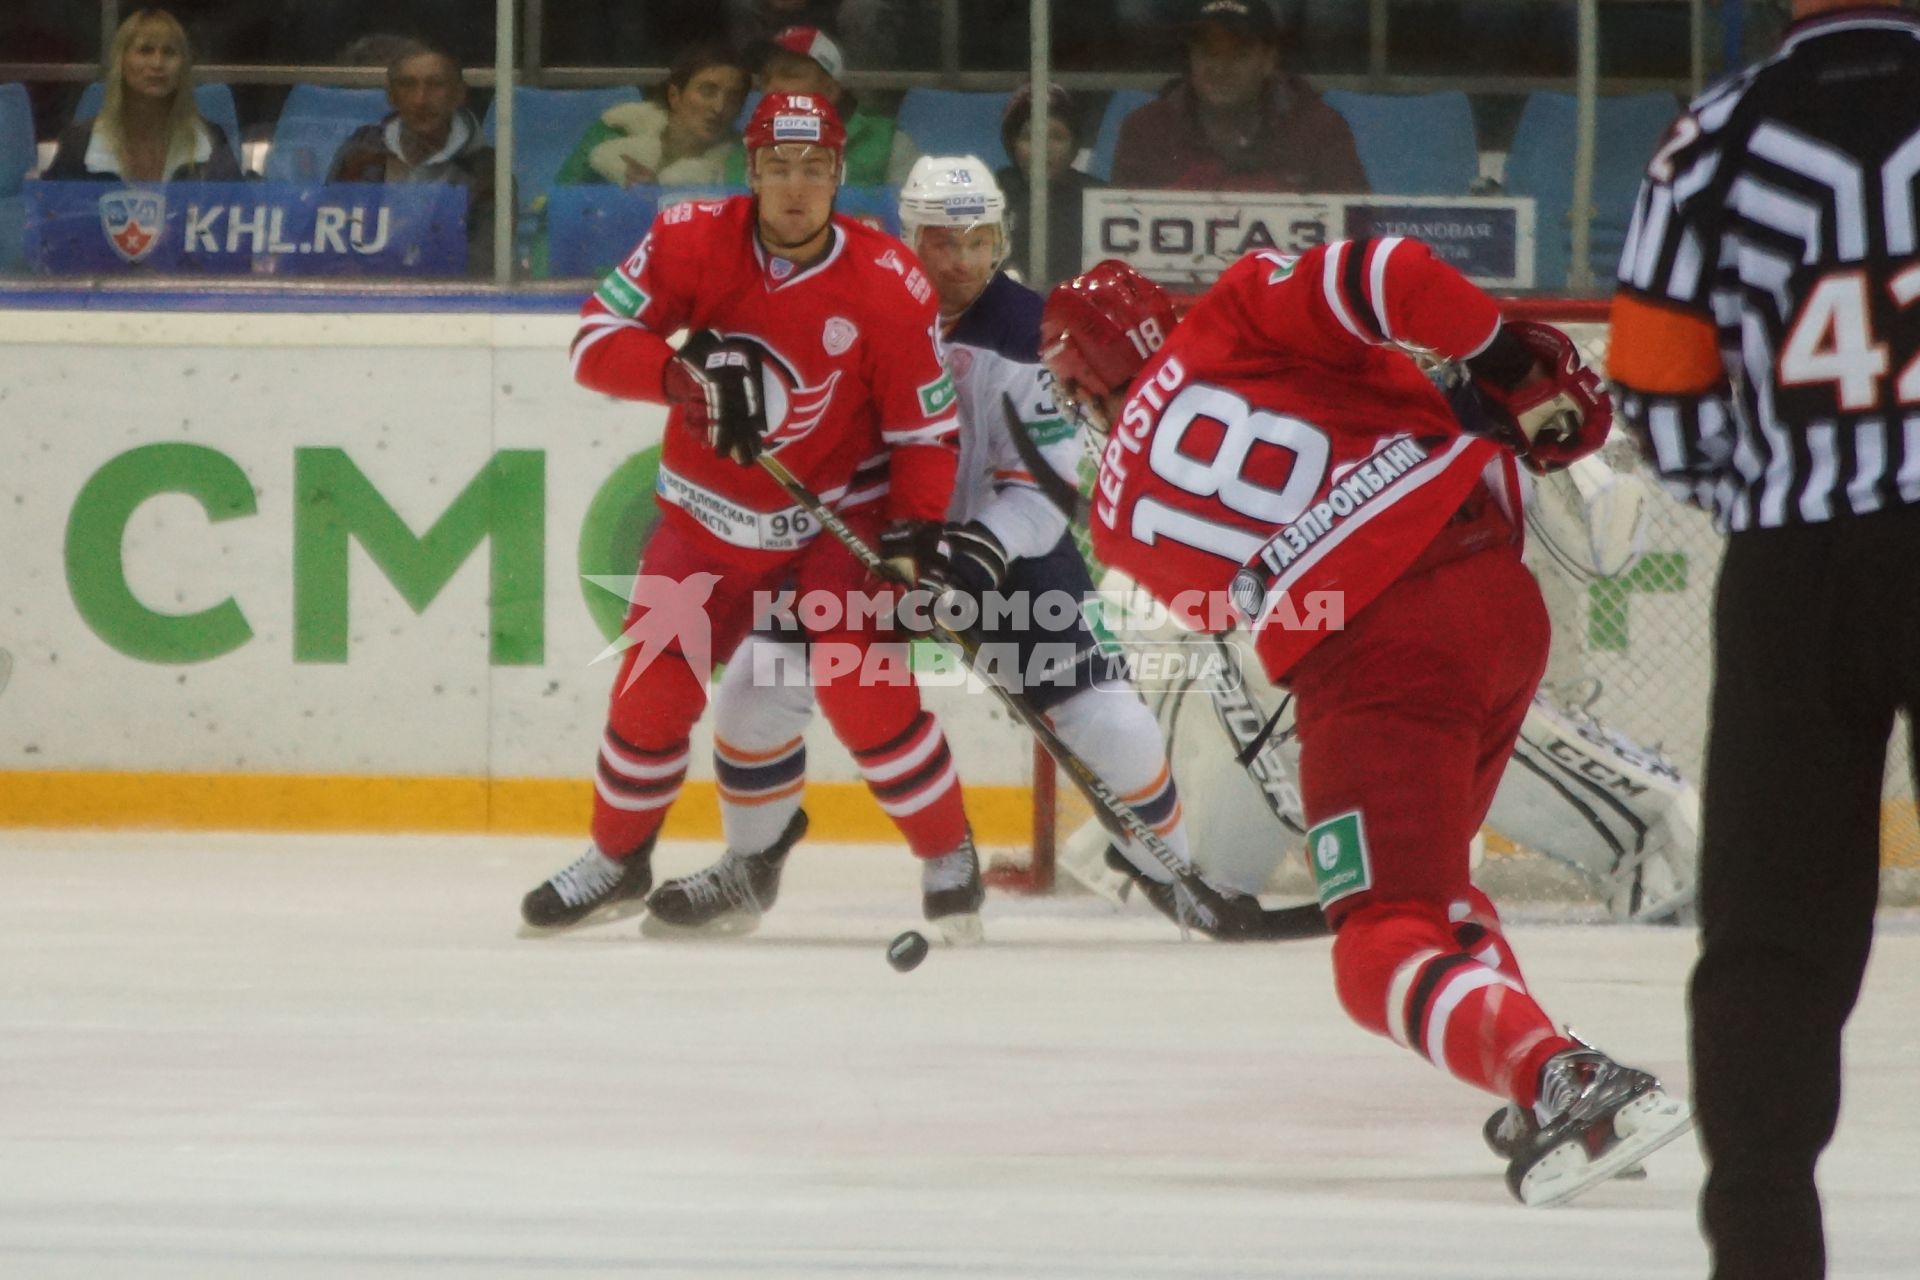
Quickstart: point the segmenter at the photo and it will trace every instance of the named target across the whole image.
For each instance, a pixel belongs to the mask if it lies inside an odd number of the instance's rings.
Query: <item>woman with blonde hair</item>
[[[241,177],[230,142],[219,127],[201,118],[194,102],[190,47],[184,30],[173,14],[161,9],[142,9],[127,17],[115,34],[101,112],[91,120],[77,122],[61,135],[54,159],[42,177],[58,180],[113,179],[154,182],[174,180],[233,181]]]

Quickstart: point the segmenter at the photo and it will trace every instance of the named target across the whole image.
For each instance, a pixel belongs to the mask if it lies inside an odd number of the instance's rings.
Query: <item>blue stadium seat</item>
[[[922,154],[972,154],[983,160],[990,169],[999,169],[1009,162],[1000,135],[1001,118],[1012,95],[1008,92],[970,92],[917,88],[905,92],[896,119],[896,127],[907,134]]]
[[[1091,175],[1104,181],[1110,181],[1122,120],[1155,97],[1153,93],[1141,90],[1121,89],[1113,92],[1105,108],[1096,138],[1088,171]]]
[[[1530,95],[1522,110],[1507,163],[1505,185],[1509,194],[1536,199],[1536,286],[1544,288],[1565,287],[1570,261],[1570,217],[1576,137],[1576,101],[1571,95],[1541,92]],[[1596,285],[1606,287],[1613,277],[1638,186],[1649,160],[1678,111],[1677,99],[1665,92],[1600,98],[1597,108],[1593,201],[1596,212],[1591,231],[1589,260]]]
[[[1390,95],[1328,90],[1322,98],[1349,123],[1368,182],[1374,193],[1394,195],[1466,195],[1479,172],[1479,161],[1471,106],[1466,93],[1456,91],[1417,95]]]
[[[16,83],[0,84],[0,196],[19,195],[26,175],[37,167],[36,135],[30,101],[24,85]]]
[[[514,169],[516,184],[523,203],[544,191],[592,124],[612,105],[640,100],[639,90],[629,86],[568,90],[520,86],[514,90],[515,142]],[[496,98],[483,119],[483,133],[490,143],[496,142]]]
[[[30,102],[23,84],[0,84],[0,275],[19,272],[23,264],[24,201],[20,194],[26,174],[37,167],[36,137]]]
[[[195,91],[195,104],[202,118],[222,128],[236,157],[240,154],[241,139],[236,104],[230,85],[223,83],[197,84]],[[104,98],[104,85],[96,80],[85,88],[74,113],[75,122],[89,119],[98,114]]]
[[[0,276],[20,273],[24,266],[24,243],[25,199],[18,195],[0,196]]]
[[[384,89],[358,89],[302,84],[293,87],[279,117],[265,165],[265,176],[271,181],[322,182],[340,145],[359,126],[380,121],[389,111]]]
[[[347,119],[359,124],[377,121],[390,111],[385,90],[378,88],[355,88],[309,84],[295,84],[291,89],[282,110],[282,118],[289,116]]]

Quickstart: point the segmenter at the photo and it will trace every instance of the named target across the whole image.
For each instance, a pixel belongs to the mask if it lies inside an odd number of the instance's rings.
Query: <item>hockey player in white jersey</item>
[[[1006,608],[980,610],[982,656],[1003,685],[1014,679],[1023,695],[1183,861],[1189,857],[1181,807],[1156,722],[1114,657],[1098,645],[1079,610],[1093,585],[1069,532],[1084,441],[1081,428],[1057,409],[1038,350],[1042,298],[998,270],[1008,250],[1004,198],[987,166],[974,156],[919,159],[899,196],[903,236],[920,257],[939,297],[943,354],[959,395],[961,458],[947,524],[928,580],[976,601],[995,596]],[[693,875],[666,881],[649,896],[647,931],[746,932],[774,903],[785,858],[806,827],[801,801],[806,763],[803,732],[813,713],[802,645],[790,636],[760,630],[732,655],[715,696],[715,766],[728,850],[719,862]],[[1145,893],[1170,914],[1177,908],[1199,927],[1231,936],[1241,912],[1258,909],[1250,894],[1191,900],[1144,849],[1130,851]],[[949,942],[978,937],[978,916],[940,921]],[[1053,592],[1071,603],[1070,622],[1052,613],[1040,601]],[[937,762],[900,761],[902,781]]]

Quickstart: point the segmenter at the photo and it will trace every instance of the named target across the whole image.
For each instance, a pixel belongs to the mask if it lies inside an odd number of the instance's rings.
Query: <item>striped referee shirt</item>
[[[1920,181],[1920,20],[1888,8],[1855,8],[1796,23],[1776,55],[1706,92],[1677,120],[1650,164],[1632,216],[1613,305],[1608,364],[1622,412],[1671,492],[1710,510],[1728,531],[1824,522],[1920,501],[1920,274],[1915,213]]]

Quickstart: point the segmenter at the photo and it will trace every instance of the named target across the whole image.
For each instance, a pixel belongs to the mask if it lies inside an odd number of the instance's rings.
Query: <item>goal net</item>
[[[1639,479],[1644,496],[1630,550],[1607,574],[1573,574],[1548,554],[1541,538],[1530,537],[1529,558],[1553,618],[1554,637],[1544,690],[1572,715],[1650,750],[1696,787],[1702,775],[1711,673],[1711,602],[1724,542],[1707,515],[1664,494],[1622,431],[1601,454],[1617,474]],[[1475,877],[1501,903],[1609,913],[1601,890],[1546,849],[1536,827],[1531,842],[1490,825],[1483,833],[1484,855]],[[1890,745],[1882,808],[1883,903],[1920,902],[1920,829],[1915,820],[1912,764],[1904,721]],[[1055,882],[1053,867],[1075,841],[1103,845],[1084,802],[1036,757],[1034,858],[1029,865],[1001,868],[1002,884],[1044,889]],[[1177,739],[1173,765],[1184,794],[1201,799],[1208,817],[1261,802],[1257,791],[1221,780],[1221,770],[1233,768],[1230,751],[1199,752]],[[1603,303],[1535,301],[1512,308],[1566,329],[1594,367],[1604,372],[1607,340]],[[1262,891],[1295,897],[1312,893],[1303,859],[1289,852]],[[1275,825],[1276,838],[1298,839]]]

